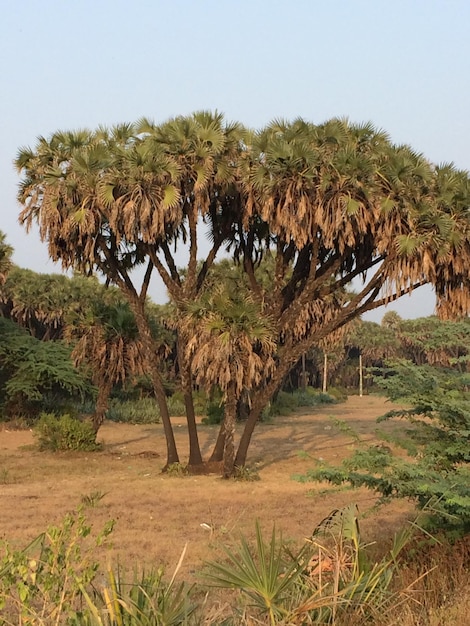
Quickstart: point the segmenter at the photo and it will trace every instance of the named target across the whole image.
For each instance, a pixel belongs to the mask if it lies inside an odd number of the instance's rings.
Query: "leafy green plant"
[[[328,393],[326,394],[322,394],[330,398],[332,402],[344,402],[347,400],[348,394],[345,389],[344,389],[340,387],[331,387],[331,385],[328,389]]]
[[[81,501],[84,506],[92,508],[96,507],[101,500],[108,494],[99,490],[97,490],[82,496]]]
[[[64,623],[68,616],[74,615],[82,598],[82,588],[93,583],[98,571],[98,564],[93,555],[94,550],[104,542],[113,529],[113,521],[108,522],[93,540],[91,536],[92,529],[80,509],[77,513],[67,514],[60,525],[50,527],[22,550],[14,550],[7,542],[2,545],[4,554],[0,559],[0,610],[6,624],[34,624],[40,626],[47,626]]]
[[[91,423],[87,421],[82,421],[67,414],[58,416],[52,413],[42,413],[34,429],[34,433],[38,440],[40,450],[59,451],[70,451],[75,450],[88,451],[92,451],[100,449],[100,445],[96,443],[96,434]]]
[[[186,410],[183,397],[179,391],[170,396],[167,401],[170,416],[177,417],[186,415]]]
[[[202,423],[209,425],[214,425],[219,424],[223,421],[225,407],[223,402],[219,401],[212,401],[207,404],[206,411],[206,417],[202,418]]]
[[[0,332],[2,339],[0,346],[0,399],[3,403],[6,417],[13,418],[22,416],[35,418],[44,407],[43,402],[45,394],[54,393],[70,398],[82,396],[90,388],[81,373],[75,369],[71,360],[69,348],[62,341],[40,341],[8,320],[0,318]]]
[[[267,420],[275,416],[285,416],[289,415],[298,409],[303,407],[308,408],[320,406],[326,404],[332,404],[340,401],[328,393],[321,392],[311,387],[308,387],[304,390],[299,389],[291,393],[280,391],[272,402],[266,408],[263,413],[263,420]]]
[[[175,572],[169,582],[164,579],[164,570],[161,568],[140,574],[134,573],[134,579],[130,584],[124,579],[119,567],[115,570],[108,568],[106,585],[100,588],[96,586],[89,592],[82,584],[81,589],[87,607],[70,621],[70,626],[178,626],[189,623],[189,619],[196,609],[196,605],[192,600],[193,586],[189,586],[183,583],[176,585],[175,578],[184,556],[184,550]]]
[[[248,604],[243,603],[240,609],[247,621],[235,623],[258,623],[281,624],[322,624],[375,623],[394,607],[400,599],[400,593],[392,590],[392,583],[398,570],[398,557],[413,536],[415,525],[410,525],[397,535],[389,552],[379,561],[371,561],[367,551],[368,547],[360,538],[357,507],[350,505],[334,511],[315,528],[311,537],[298,552],[292,553],[282,541],[282,536],[273,529],[270,541],[266,543],[263,539],[259,523],[256,524],[256,539],[253,547],[242,535],[239,547],[233,550],[224,547],[226,558],[223,563],[211,562],[205,575],[208,584],[238,590],[247,598]]]
[[[160,422],[160,414],[158,406],[154,398],[150,397],[146,398],[124,401],[117,399],[112,399],[106,415],[109,420],[117,422],[122,422],[134,424],[154,424]]]
[[[340,467],[318,467],[309,471],[301,480],[327,480],[334,484],[348,483],[354,486],[365,486],[387,497],[412,498],[421,508],[431,502],[433,507],[432,515],[439,518],[439,524],[459,526],[465,531],[470,527],[470,494],[468,488],[470,481],[470,414],[468,390],[470,383],[470,376],[451,370],[434,368],[427,365],[417,366],[406,360],[390,364],[387,377],[378,381],[392,401],[399,401],[407,408],[398,408],[386,414],[378,421],[400,420],[404,423],[395,432],[381,432],[383,444],[371,446],[364,445],[353,454],[352,458],[344,460]],[[407,454],[396,454],[397,448]]]
[[[165,471],[165,472],[168,476],[177,477],[183,477],[188,475],[188,469],[184,464],[180,463],[173,463],[169,465],[168,465]]]
[[[299,564],[302,559],[301,555],[291,559],[286,552],[281,537],[274,528],[269,543],[265,544],[259,522],[256,522],[256,542],[254,547],[250,546],[246,538],[241,535],[239,548],[233,551],[225,547],[226,563],[212,562],[207,564],[208,568],[205,574],[205,578],[210,585],[240,590],[249,600],[250,604],[256,608],[260,613],[268,616],[270,624],[274,625],[281,619],[287,616],[286,601],[290,590],[301,575]]]
[[[232,478],[237,481],[244,482],[254,482],[260,480],[260,476],[256,468],[251,468],[247,466],[236,467],[236,465],[235,469],[234,474]]]

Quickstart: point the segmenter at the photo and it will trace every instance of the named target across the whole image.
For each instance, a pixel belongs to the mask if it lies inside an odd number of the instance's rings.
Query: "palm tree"
[[[252,433],[264,405],[279,386],[284,376],[306,351],[361,314],[390,302],[428,282],[436,285],[440,315],[464,314],[470,309],[470,282],[467,268],[470,261],[470,234],[467,208],[470,197],[469,176],[450,167],[437,168],[406,146],[394,146],[386,135],[369,124],[354,125],[345,120],[332,120],[318,127],[297,119],[294,123],[275,122],[256,136],[251,147],[251,156],[244,171],[244,184],[247,201],[240,247],[243,265],[250,276],[253,294],[275,320],[277,341],[276,370],[268,382],[255,396],[237,454],[237,464],[244,464]],[[272,289],[266,290],[257,281],[254,269],[262,247],[275,249],[275,269]],[[356,294],[345,298],[344,289],[352,280],[361,276],[364,284]],[[271,234],[269,240],[262,236],[265,231]],[[260,242],[250,247],[250,240]]]
[[[135,320],[128,304],[112,294],[102,294],[102,298],[92,302],[90,307],[68,324],[66,330],[66,338],[75,343],[72,353],[72,357],[76,366],[87,365],[91,371],[92,381],[98,390],[95,412],[93,418],[93,426],[96,433],[105,419],[110,394],[115,384],[144,375],[148,372],[148,362]],[[163,345],[161,351],[166,352]]]
[[[185,321],[188,336],[192,337],[186,347],[198,383],[207,387],[217,385],[222,391],[225,405],[223,427],[224,448],[223,453],[223,475],[227,478],[233,475],[235,460],[235,448],[234,441],[237,404],[243,390],[249,392],[261,383],[263,376],[268,376],[274,366],[272,356],[275,346],[271,334],[270,320],[264,316],[257,304],[248,294],[230,289],[230,284],[226,282],[220,284],[211,291],[203,295],[199,301],[188,305]]]
[[[406,146],[395,146],[385,133],[368,124],[359,125],[336,119],[317,126],[301,120],[275,122],[257,134],[245,132],[239,125],[224,124],[220,114],[199,113],[156,126],[144,121],[136,128],[125,126],[110,131],[58,133],[48,141],[41,139],[34,151],[22,150],[16,164],[24,174],[19,197],[24,206],[21,218],[27,225],[37,218],[42,238],[48,241],[50,257],[85,272],[96,268],[121,289],[131,305],[145,350],[150,355],[155,348],[145,315],[145,299],[153,269],[159,272],[177,309],[181,311],[199,295],[220,247],[227,244],[236,260],[240,260],[258,309],[272,321],[276,347],[276,369],[254,393],[251,412],[237,452],[236,464],[243,465],[254,428],[263,408],[290,369],[305,352],[361,314],[392,301],[430,282],[435,288],[440,316],[465,315],[470,308],[470,236],[468,210],[470,191],[469,175],[450,166],[436,167]],[[165,394],[156,361],[152,373],[167,438],[169,459],[178,459],[169,417],[165,411]],[[197,221],[202,218],[210,225],[212,248],[199,266]],[[186,336],[179,339],[179,357],[187,406],[191,405],[189,364],[182,349]],[[269,252],[274,258],[273,279],[267,288],[255,270]],[[189,260],[184,274],[178,271],[172,245],[189,242]],[[194,417],[187,408],[192,460],[200,460]],[[133,282],[129,270],[145,262],[147,272],[139,290]],[[348,283],[362,277],[363,287],[350,298],[344,294]]]
[[[149,360],[150,374],[159,406],[167,444],[167,465],[179,461],[162,378],[158,369],[158,347],[154,342],[145,311],[145,301],[153,267],[152,261],[148,261],[144,278],[139,290],[131,279],[130,270],[146,261],[143,242],[135,236],[145,229],[136,226],[138,219],[148,219],[148,213],[155,204],[161,203],[163,208],[175,206],[170,193],[173,172],[167,159],[146,150],[130,125],[123,125],[109,131],[100,128],[97,132],[57,133],[48,140],[40,138],[35,150],[21,149],[16,160],[17,169],[23,174],[18,200],[25,206],[19,217],[28,229],[35,219],[38,223],[41,238],[48,241],[49,256],[56,261],[61,261],[64,268],[72,268],[87,274],[95,268],[106,277],[107,282],[115,283],[127,298],[139,329],[140,339]],[[116,172],[122,174],[122,182],[131,179],[134,183],[133,191],[115,191]],[[121,230],[112,230],[118,225],[122,226]]]
[[[135,130],[139,136],[118,151],[113,166],[109,167],[99,183],[99,198],[109,215],[109,226],[117,241],[132,243],[135,259],[146,259],[149,277],[154,267],[159,272],[177,309],[181,310],[185,302],[193,300],[201,290],[204,280],[221,246],[230,232],[234,212],[240,204],[234,185],[238,169],[238,156],[243,129],[237,124],[224,124],[222,115],[202,112],[186,117],[178,117],[158,126],[142,119]],[[192,397],[192,375],[183,350],[187,340],[179,329],[177,344],[179,368],[186,410],[190,448],[189,463],[195,465],[202,463]],[[198,262],[198,219],[209,220],[212,228],[212,246],[204,262]],[[171,243],[187,242],[189,249],[188,265],[183,272],[178,269]],[[129,291],[128,284],[122,283],[121,287],[129,299],[135,315],[139,304],[137,296]]]
[[[11,257],[13,253],[13,248],[6,243],[6,237],[4,233],[0,230],[0,286],[4,283],[8,274],[12,267]]]

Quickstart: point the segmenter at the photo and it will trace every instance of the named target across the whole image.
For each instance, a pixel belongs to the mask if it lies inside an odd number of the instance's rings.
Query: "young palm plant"
[[[250,619],[247,623],[298,625],[318,624],[341,625],[352,623],[375,623],[400,602],[405,592],[392,592],[391,585],[397,570],[397,558],[413,535],[415,525],[410,525],[396,536],[392,548],[380,562],[371,563],[367,553],[367,545],[361,542],[356,505],[350,505],[333,512],[319,524],[305,544],[297,553],[292,553],[284,544],[281,536],[273,529],[270,541],[266,543],[263,539],[260,527],[257,521],[255,542],[252,546],[242,535],[238,549],[225,549],[226,559],[224,563],[210,562],[205,576],[209,585],[238,590],[249,599]]]

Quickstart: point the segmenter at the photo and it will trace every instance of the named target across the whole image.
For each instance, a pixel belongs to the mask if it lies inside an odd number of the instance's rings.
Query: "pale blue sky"
[[[27,235],[17,223],[16,187],[18,180],[11,163],[19,146],[34,145],[37,135],[48,135],[56,130],[106,125],[147,116],[157,121],[203,108],[223,111],[228,117],[258,128],[276,117],[292,118],[300,116],[317,123],[334,116],[347,116],[354,121],[370,121],[388,131],[394,141],[408,143],[435,162],[452,161],[460,168],[470,169],[470,76],[470,2],[466,0],[261,0],[60,0],[0,0],[0,71],[2,140],[0,146],[1,228],[15,248],[14,262],[37,271],[56,271],[36,234]],[[396,306],[402,316],[419,316],[433,313],[432,293],[417,294]],[[165,299],[164,289],[155,283],[151,294],[157,300]]]

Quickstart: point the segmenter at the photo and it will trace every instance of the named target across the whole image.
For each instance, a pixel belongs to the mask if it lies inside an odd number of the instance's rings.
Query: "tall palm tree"
[[[130,124],[109,130],[99,128],[97,132],[56,133],[48,140],[40,138],[35,150],[21,149],[15,163],[23,176],[19,192],[19,200],[24,206],[19,219],[29,228],[34,220],[38,222],[41,239],[47,240],[49,253],[52,259],[62,262],[63,268],[73,268],[88,274],[94,268],[104,275],[108,282],[115,283],[128,299],[138,327],[142,343],[151,363],[150,374],[159,406],[167,444],[167,466],[179,460],[168,409],[163,381],[158,369],[158,348],[155,344],[145,311],[145,302],[153,266],[150,260],[141,285],[138,289],[130,275],[130,270],[146,261],[142,240],[137,236],[143,229],[136,225],[138,219],[145,218],[149,200],[155,198],[154,204],[160,202],[166,207],[175,205],[164,191],[170,188],[173,174],[167,159],[145,151]],[[123,181],[129,178],[128,170],[136,180],[132,196],[125,190],[121,193],[115,191],[112,182],[116,172],[121,172]],[[119,222],[122,230],[112,230]],[[128,193],[127,202],[119,200]]]
[[[224,448],[223,453],[223,475],[227,478],[233,475],[235,460],[235,444],[234,440],[237,404],[243,390],[249,392],[259,384],[264,376],[268,376],[274,366],[272,356],[275,346],[271,333],[270,319],[264,317],[258,305],[248,294],[230,289],[230,284],[222,283],[209,292],[204,294],[201,299],[187,306],[186,325],[191,338],[186,347],[187,352],[191,359],[197,383],[210,387],[216,385],[222,390],[225,406],[224,410],[223,431]]]
[[[470,233],[468,215],[470,192],[468,176],[451,167],[437,168],[406,146],[394,146],[386,135],[369,124],[359,125],[336,119],[318,126],[299,120],[292,123],[275,122],[258,134],[250,147],[251,157],[243,171],[245,191],[247,201],[240,246],[244,265],[251,277],[252,291],[276,322],[277,367],[267,384],[256,394],[237,455],[237,464],[244,464],[253,430],[263,407],[289,370],[310,347],[318,343],[359,315],[389,302],[429,282],[435,285],[441,315],[466,313],[470,307],[470,284],[468,270],[470,259]],[[274,288],[266,290],[257,282],[255,272],[256,256],[263,245],[275,248]],[[344,298],[344,289],[353,279],[361,277],[364,285],[353,297]],[[270,234],[269,241],[261,235],[267,230]],[[250,247],[250,238],[261,243]]]
[[[256,391],[235,462],[242,466],[260,412],[302,354],[356,317],[431,282],[435,287],[440,316],[465,315],[470,308],[470,225],[468,214],[470,191],[469,175],[450,166],[436,167],[406,146],[395,146],[386,134],[369,124],[356,125],[337,118],[317,126],[301,120],[275,122],[257,134],[245,132],[239,125],[227,125],[219,114],[200,113],[156,126],[144,121],[137,127],[125,126],[110,131],[57,133],[49,140],[40,140],[34,151],[22,150],[16,163],[23,174],[19,197],[24,206],[21,218],[27,225],[38,218],[41,236],[48,241],[50,257],[87,272],[95,267],[126,294],[146,350],[151,355],[154,347],[144,308],[148,285],[154,268],[161,274],[170,295],[180,312],[197,297],[221,246],[227,245],[246,273],[253,298],[262,313],[273,320],[276,349],[276,369]],[[153,366],[153,382],[161,407],[169,458],[178,459],[159,370]],[[198,219],[202,217],[210,227],[212,244],[206,259],[198,266]],[[255,269],[269,252],[275,257],[271,288],[262,283]],[[190,364],[181,348],[187,337],[180,337],[180,369],[184,373],[185,398],[190,406]],[[189,261],[184,276],[178,269],[172,245],[189,244]],[[192,460],[200,459],[193,415],[188,411]],[[130,274],[131,268],[146,263],[145,279],[138,290]],[[364,283],[353,297],[344,297],[347,284],[360,277]]]
[[[238,172],[238,156],[244,131],[239,124],[224,124],[223,115],[200,112],[187,117],[178,117],[158,126],[142,119],[137,128],[143,139],[135,148],[138,153],[134,159],[129,158],[132,154],[127,154],[120,168],[105,178],[105,198],[111,203],[111,227],[116,232],[123,232],[127,240],[141,239],[143,251],[160,274],[176,309],[180,311],[200,293],[204,280],[222,245],[231,232],[232,221],[240,206],[239,194],[236,190],[235,183]],[[189,339],[182,328],[176,327],[179,370],[186,411],[190,447],[189,465],[202,464],[202,457],[198,440],[192,392],[192,378],[191,369],[184,347]],[[202,263],[198,258],[200,230],[197,223],[202,219],[211,222],[212,246]],[[178,270],[177,261],[171,246],[171,242],[188,244],[188,262],[183,271]],[[155,176],[154,165],[163,163],[166,176],[161,179]]]

